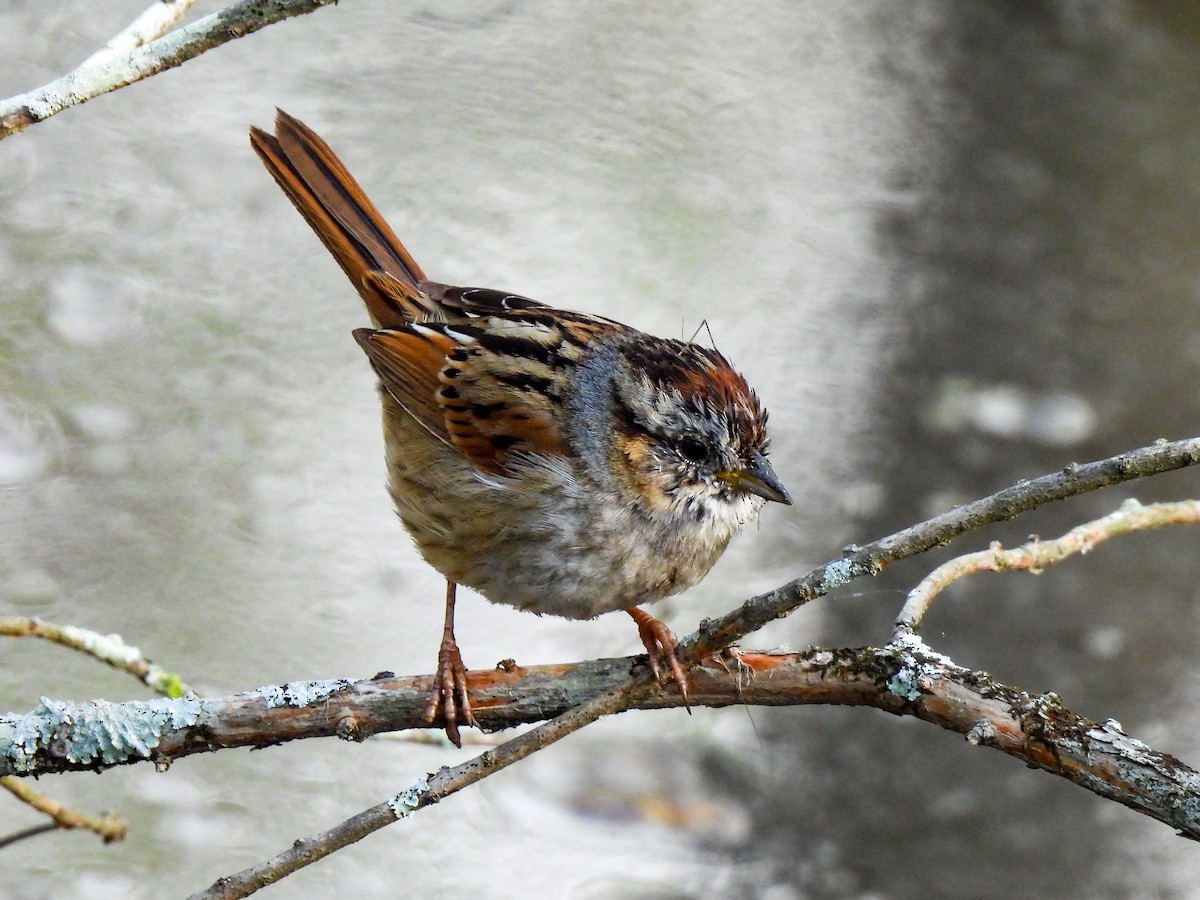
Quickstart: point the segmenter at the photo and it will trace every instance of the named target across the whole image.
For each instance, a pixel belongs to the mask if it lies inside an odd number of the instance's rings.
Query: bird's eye
[[[692,436],[684,436],[679,441],[677,445],[678,452],[687,460],[694,463],[699,463],[708,459],[709,455],[709,447],[704,441]]]

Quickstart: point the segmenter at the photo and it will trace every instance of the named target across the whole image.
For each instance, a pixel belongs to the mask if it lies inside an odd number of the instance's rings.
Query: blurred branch
[[[152,41],[166,33],[195,4],[196,0],[156,0],[128,26],[107,42],[104,47],[94,53],[82,62],[79,68],[100,64]]]
[[[69,809],[35,789],[22,779],[11,776],[0,777],[0,786],[6,789],[23,802],[51,818],[53,823],[50,827],[38,826],[0,839],[0,847],[14,843],[19,840],[52,830],[82,828],[92,831],[108,843],[125,839],[127,826],[123,820],[111,814],[92,816]]]
[[[0,837],[0,849],[10,846],[24,840],[43,834],[58,831],[58,827],[55,823],[51,822],[34,826]],[[4,783],[4,779],[0,779],[0,784]]]
[[[127,645],[118,634],[103,635],[89,629],[43,621],[34,617],[1,616],[0,621],[0,636],[17,637],[38,637],[83,652],[113,667],[129,673],[157,692],[172,698],[182,697],[189,689],[176,674],[166,671],[141,654],[139,648]]]
[[[159,5],[168,9],[151,8],[113,40],[110,45],[67,74],[40,88],[0,101],[0,140],[63,110],[177,66],[231,40],[242,37],[283,19],[311,12],[337,0],[243,0],[147,43],[140,43],[160,28],[166,28],[185,11],[189,3],[178,1]]]

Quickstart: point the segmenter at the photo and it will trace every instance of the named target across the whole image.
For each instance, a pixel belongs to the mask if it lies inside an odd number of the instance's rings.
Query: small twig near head
[[[1084,554],[1107,539],[1132,532],[1169,525],[1200,524],[1200,500],[1144,505],[1130,498],[1116,511],[1102,518],[1077,526],[1058,539],[1046,541],[1034,538],[1019,548],[1004,550],[999,543],[993,543],[989,549],[957,557],[938,567],[910,592],[896,622],[893,635],[895,639],[916,633],[934,598],[952,583],[975,572],[1021,570],[1037,574],[1044,568],[1076,554]]]
[[[705,331],[708,335],[710,345],[713,350],[718,352],[715,342],[715,338],[708,322],[707,318],[704,318],[685,342],[685,345],[691,345],[695,343],[695,339],[701,331]]]
[[[958,507],[869,544],[848,546],[838,560],[832,561],[787,584],[748,600],[740,607],[720,617],[703,621],[698,632],[680,642],[680,658],[686,666],[734,643],[769,622],[789,614],[797,608],[859,577],[878,574],[886,566],[946,543],[960,535],[992,523],[1010,520],[1029,510],[1079,494],[1200,463],[1200,436],[1177,441],[1162,441],[1106,459],[1084,464],[1071,463],[1058,473],[1018,483],[992,495]]]

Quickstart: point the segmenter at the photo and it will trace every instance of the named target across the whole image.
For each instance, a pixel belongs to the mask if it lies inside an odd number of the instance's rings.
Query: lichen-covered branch
[[[222,698],[200,698],[190,694],[178,699],[153,699],[117,703],[100,700],[72,704],[45,699],[28,714],[0,716],[0,775],[39,775],[78,770],[100,770],[118,765],[150,761],[162,767],[194,753],[237,747],[258,747],[311,737],[335,736],[358,741],[380,732],[430,727],[423,717],[432,680],[427,676],[294,682]],[[530,668],[508,664],[502,669],[469,672],[471,695],[481,726],[492,731],[552,718],[630,679],[642,656]],[[766,683],[735,681],[722,669],[697,668],[690,681],[696,704],[722,705],[765,696]],[[644,708],[675,706],[678,698],[655,690],[640,704]],[[739,671],[750,673],[747,662]]]
[[[282,19],[311,12],[337,0],[242,0],[145,44],[119,54],[103,54],[97,62],[91,60],[52,82],[34,90],[0,101],[0,139],[22,130],[63,110],[177,66],[211,49],[254,32]]]
[[[1030,766],[1056,774],[1165,823],[1189,837],[1200,839],[1200,773],[1125,734],[1117,722],[1093,723],[1074,714],[1053,694],[1033,696],[957,665],[911,636],[882,648],[813,649],[801,654],[747,654],[727,672],[719,667],[693,669],[688,683],[692,706],[828,704],[870,706],[898,715],[910,715],[964,735],[970,745],[997,749]],[[462,764],[424,777],[399,794],[321,834],[298,842],[272,859],[221,880],[191,900],[242,897],[369,834],[437,802],[573,732],[599,716],[596,704],[585,704]],[[627,669],[631,660],[614,660],[571,667],[545,667],[552,671],[520,670],[530,677],[549,677],[544,688],[563,683],[573,688],[576,675],[601,683]],[[641,698],[636,708],[680,705],[676,694],[656,691]],[[561,707],[565,699],[542,691],[520,690],[528,714],[530,701]],[[481,718],[498,714],[496,694],[490,692]],[[610,699],[608,712],[619,712]],[[473,680],[472,697],[480,696]]]
[[[1158,818],[1192,837],[1200,838],[1200,776],[1183,764],[1125,735],[1114,722],[1091,723],[1070,712],[1055,695],[1032,696],[959,666],[910,636],[881,648],[813,649],[797,654],[740,653],[723,662],[694,668],[688,677],[691,706],[836,704],[870,706],[900,715],[911,715],[965,735],[974,745],[989,746]],[[383,731],[428,727],[421,718],[429,687],[428,676],[380,679],[297,682],[224,698],[65,704],[46,700],[30,714],[0,718],[0,770],[7,774],[44,774],[148,761],[163,767],[179,757],[231,747],[253,747],[318,736],[358,740]],[[531,668],[515,666],[470,674],[470,688],[482,726],[490,730],[551,719],[545,725],[492,749],[461,767],[428,779],[429,799],[417,800],[417,809],[456,791],[467,783],[575,730],[585,702],[626,681],[643,660],[642,656]],[[673,687],[648,690],[633,703],[606,712],[681,706]]]

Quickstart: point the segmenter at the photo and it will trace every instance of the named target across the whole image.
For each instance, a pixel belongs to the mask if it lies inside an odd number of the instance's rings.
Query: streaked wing
[[[355,329],[353,335],[365,352],[383,386],[402,407],[435,436],[450,445],[452,441],[438,397],[441,384],[439,376],[446,363],[446,356],[457,348],[456,342],[442,334],[426,329],[416,331],[406,327],[392,330]]]
[[[537,304],[449,324],[433,322],[380,331],[360,330],[355,333],[389,394],[433,434],[458,449],[480,473],[505,474],[515,455],[565,456],[569,452],[564,435],[567,406],[561,392],[568,382],[566,370],[582,361],[587,343],[598,336],[620,328],[602,320],[552,310]]]
[[[511,311],[540,308],[545,309],[547,305],[527,297],[492,289],[481,288],[459,287],[423,280],[419,285],[420,289],[437,304],[447,307],[477,314],[500,313]]]

